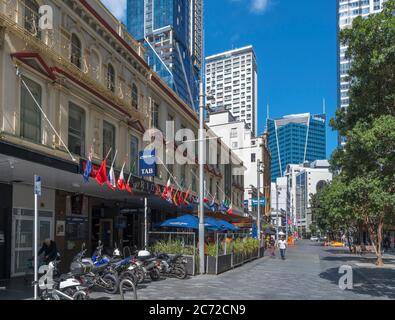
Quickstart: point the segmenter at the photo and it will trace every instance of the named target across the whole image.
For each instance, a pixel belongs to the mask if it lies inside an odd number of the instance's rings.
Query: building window
[[[137,109],[138,107],[138,89],[135,83],[134,85],[133,83],[132,88],[132,92],[131,96],[132,100],[132,106]]]
[[[74,34],[72,34],[71,39],[71,63],[78,67],[79,68],[81,68],[81,64],[82,52],[81,42],[79,38]]]
[[[114,93],[115,93],[115,71],[114,67],[110,64],[108,64],[107,73],[107,88]]]
[[[80,156],[84,156],[85,152],[85,111],[79,107],[72,103],[69,103],[69,113],[68,136],[68,147],[72,153]]]
[[[238,142],[232,142],[232,149],[237,149],[238,147]]]
[[[231,131],[230,138],[236,138],[238,137],[237,128],[232,128]]]
[[[36,105],[34,100],[28,91],[22,83],[21,90],[21,112],[20,110],[21,118],[21,137],[31,140],[39,144],[41,140],[41,113]],[[23,79],[29,88],[37,102],[41,105],[42,94],[42,90],[40,85],[28,79],[24,78]]]
[[[251,162],[254,163],[256,162],[256,155],[257,154],[253,153],[251,155]]]
[[[114,158],[115,154],[116,147],[115,144],[115,126],[105,121],[103,121],[103,157],[107,156],[108,152],[109,153],[108,162],[112,162]]]
[[[151,127],[159,129],[159,105],[155,103],[153,103],[153,105],[151,113]]]
[[[130,154],[131,164],[131,168],[130,172],[134,175],[136,176],[138,175],[139,155],[139,143],[138,138],[137,138],[133,136],[131,138],[131,149]]]
[[[39,10],[39,6],[37,2],[33,0],[25,0],[24,3],[25,7],[24,18],[24,28],[28,31],[35,35],[37,38],[41,38],[41,32],[39,29],[39,17],[40,19]]]

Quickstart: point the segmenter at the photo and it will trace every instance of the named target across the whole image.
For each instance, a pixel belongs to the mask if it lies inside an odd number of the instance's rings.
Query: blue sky
[[[253,45],[256,53],[259,71],[259,109],[258,116],[260,133],[265,129],[266,107],[270,103],[270,117],[280,117],[288,114],[309,112],[316,113],[321,113],[323,108],[323,97],[326,101],[326,109],[329,119],[333,117],[336,109],[337,101],[336,14],[336,0],[205,0],[205,52],[206,56],[251,44]],[[118,18],[125,20],[125,0],[114,1],[102,0]],[[328,158],[337,145],[337,134],[328,126],[327,144]]]

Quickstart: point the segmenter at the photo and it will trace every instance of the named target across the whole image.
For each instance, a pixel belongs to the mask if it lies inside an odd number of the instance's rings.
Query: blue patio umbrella
[[[219,225],[226,230],[231,231],[237,231],[239,228],[228,222],[224,220],[217,220],[217,224]]]
[[[190,215],[184,215],[179,217],[172,219],[167,220],[160,224],[159,227],[167,227],[180,228],[193,229],[198,230],[199,228],[199,221],[197,217]],[[212,221],[211,222],[207,221],[207,218],[205,218],[205,227],[211,230],[220,230],[218,226]]]

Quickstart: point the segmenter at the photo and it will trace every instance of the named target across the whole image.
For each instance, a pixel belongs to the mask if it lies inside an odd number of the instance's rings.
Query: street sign
[[[155,150],[145,150],[139,152],[139,160],[140,176],[143,177],[151,177],[156,176],[156,154]]]
[[[251,202],[253,207],[257,207],[258,205],[258,199],[251,199]],[[266,200],[267,199],[264,198],[260,199],[260,204],[261,206],[265,206],[266,204]]]
[[[38,196],[41,196],[41,177],[40,177],[37,175],[35,175],[34,178],[34,194]]]

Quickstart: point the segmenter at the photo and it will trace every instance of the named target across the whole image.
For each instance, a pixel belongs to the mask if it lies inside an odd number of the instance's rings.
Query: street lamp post
[[[276,183],[276,240],[278,241],[279,234],[278,225],[278,218],[279,202],[279,196],[278,198],[279,194],[279,190],[277,182]]]
[[[204,171],[204,103],[205,105],[204,96],[204,92],[203,82],[200,83],[200,103],[199,126],[199,258],[200,274],[205,274],[205,260],[204,262],[205,254],[205,241],[204,208]]]
[[[260,242],[261,229],[260,214],[260,177],[261,169],[260,167],[261,163],[259,159],[257,162],[257,202],[258,200],[257,207],[257,228],[258,238]]]

